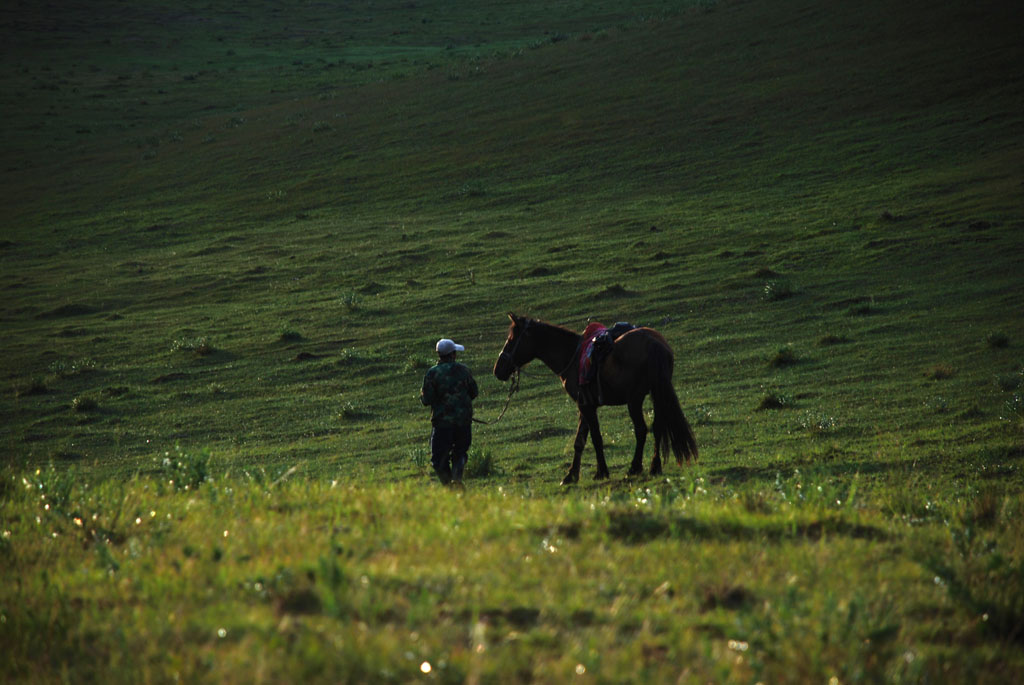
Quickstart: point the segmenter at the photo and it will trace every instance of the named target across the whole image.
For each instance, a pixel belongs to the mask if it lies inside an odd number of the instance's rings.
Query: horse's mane
[[[543,320],[530,317],[521,317],[521,321],[527,327],[538,326],[550,332],[558,333],[567,336],[572,336],[578,338],[580,334],[566,327],[548,322]],[[516,322],[512,322],[509,329],[510,336],[516,326]]]

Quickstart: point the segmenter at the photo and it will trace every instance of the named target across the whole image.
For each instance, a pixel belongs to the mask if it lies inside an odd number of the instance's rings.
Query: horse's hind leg
[[[642,462],[643,460],[643,453],[648,430],[643,414],[643,398],[638,402],[631,402],[628,406],[629,415],[633,423],[636,443],[634,457],[630,468],[627,474],[634,476],[642,474],[643,470]]]
[[[589,424],[584,418],[581,411],[579,415],[579,421],[574,446],[574,455],[572,464],[569,471],[563,479],[561,485],[568,485],[578,482],[581,465],[581,456],[585,446],[589,430]]]
[[[603,440],[600,431],[596,406],[588,406],[580,409],[582,419],[588,424],[592,442],[595,448],[597,464],[597,470],[595,474],[595,479],[600,480],[610,477],[610,473],[605,460],[603,445]]]
[[[652,431],[654,434],[654,451],[650,469],[650,476],[656,476],[662,475],[662,461],[660,451],[662,444],[659,421],[656,413],[652,426]]]

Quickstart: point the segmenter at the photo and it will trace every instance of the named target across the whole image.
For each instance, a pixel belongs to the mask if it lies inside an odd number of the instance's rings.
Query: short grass
[[[299,468],[226,470],[207,456],[172,451],[141,477],[84,483],[63,468],[4,477],[5,525],[0,552],[20,598],[0,606],[7,676],[17,680],[167,680],[241,682],[305,679],[353,682],[404,682],[420,679],[448,682],[685,681],[1005,681],[1020,673],[1022,540],[1020,500],[983,481],[955,492],[938,491],[933,466],[895,466],[913,489],[880,492],[859,474],[839,480],[817,465],[777,471],[773,479],[715,478],[705,466],[671,478],[593,493],[541,497],[498,476],[471,478],[465,495],[409,481],[372,487],[349,479],[311,478]]]
[[[311,4],[282,13],[274,3],[135,4],[106,11],[21,2],[4,23],[0,279],[3,346],[0,631],[4,680],[410,681],[824,681],[1019,680],[1024,669],[1020,514],[1022,441],[1024,158],[1022,51],[1014,15],[1005,3],[648,2],[495,4],[428,2]],[[569,460],[576,411],[546,369],[530,367],[503,421],[476,429],[467,493],[453,494],[433,484],[425,449],[429,425],[417,392],[439,336],[461,341],[482,389],[477,415],[489,420],[504,406],[507,388],[488,374],[506,334],[508,309],[582,329],[589,318],[656,326],[676,349],[675,385],[701,445],[701,462],[658,479],[624,477],[634,442],[623,410],[601,410],[612,481],[558,487]]]

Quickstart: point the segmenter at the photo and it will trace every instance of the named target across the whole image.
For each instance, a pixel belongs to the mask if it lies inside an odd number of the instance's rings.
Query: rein
[[[569,370],[578,360],[584,341],[581,336],[581,338],[567,364],[562,370],[563,371],[557,373],[557,377],[563,378]]]
[[[513,395],[520,389],[520,369],[517,367],[514,371],[511,378],[511,382],[508,395],[504,406],[497,418],[491,421],[486,421],[473,417],[472,421],[479,424],[487,425],[491,425],[495,424],[502,419],[510,405]]]

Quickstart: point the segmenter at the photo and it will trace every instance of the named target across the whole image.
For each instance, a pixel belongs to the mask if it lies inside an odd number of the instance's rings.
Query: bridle
[[[513,369],[510,375],[511,381],[507,398],[504,406],[498,417],[491,421],[485,421],[474,417],[472,421],[479,424],[488,425],[494,424],[501,420],[510,405],[513,395],[520,389],[520,383],[521,367],[515,363],[515,354],[521,342],[523,336],[529,327],[530,323],[528,320],[524,325],[522,330],[516,338],[515,342],[510,351],[503,349],[499,355],[499,361],[507,358],[512,363]]]
[[[491,421],[485,421],[474,417],[472,421],[480,424],[489,425],[497,423],[505,414],[510,405],[513,396],[520,388],[520,377],[523,372],[520,365],[515,363],[515,355],[524,337],[532,322],[527,319],[523,325],[522,329],[518,334],[510,350],[503,349],[499,355],[499,361],[506,359],[512,364],[513,369],[510,375],[511,381],[509,392],[504,406],[498,417]],[[562,378],[578,359],[580,347],[583,343],[582,339],[571,356],[568,363],[557,375]]]
[[[503,349],[499,355],[499,361],[503,359],[508,359],[511,363],[513,367],[512,374],[518,375],[521,366],[515,363],[515,354],[525,335],[529,328],[531,322],[527,319],[521,332],[516,337],[513,345],[511,351]]]

